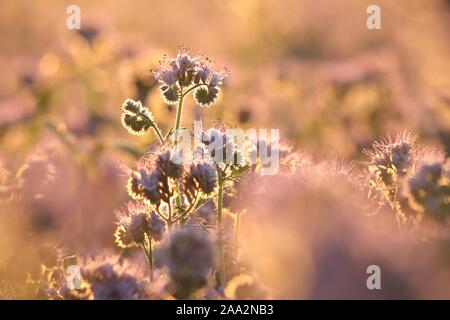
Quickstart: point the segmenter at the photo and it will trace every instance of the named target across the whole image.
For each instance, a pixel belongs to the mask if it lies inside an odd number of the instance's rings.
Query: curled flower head
[[[169,59],[166,56],[161,63],[161,67],[153,72],[155,78],[160,84],[160,91],[166,103],[171,104],[176,104],[188,90],[193,90],[196,103],[200,106],[204,107],[208,107],[215,103],[219,95],[220,88],[223,84],[223,80],[228,76],[229,72],[225,69],[219,72],[213,71],[211,61],[207,58],[201,55],[192,56],[188,49],[182,47],[176,57]]]
[[[372,144],[372,149],[363,151],[372,159],[368,165],[371,182],[371,188],[381,194],[386,200],[393,201],[396,197],[401,180],[411,171],[415,160],[416,149],[416,137],[406,131],[405,133],[398,135],[393,139],[390,135],[377,141]]]
[[[212,71],[211,71],[210,67],[205,65],[200,65],[202,66],[197,66],[195,70],[196,76],[195,80],[194,80],[196,84],[202,83],[206,84],[208,80],[210,77]]]
[[[119,247],[126,248],[142,245],[148,237],[156,241],[160,241],[163,237],[165,230],[165,222],[154,212],[149,212],[148,208],[140,203],[129,202],[127,205],[125,210],[117,213],[118,219],[118,225],[115,234],[116,243],[117,243]]]
[[[95,255],[93,254],[80,260],[81,274],[84,280],[89,284],[93,294],[93,299],[100,300],[128,300],[143,299],[146,297],[145,286],[145,276],[142,271],[136,265],[121,260],[120,256],[109,252],[105,252]]]
[[[435,163],[431,164],[423,165],[419,170],[409,181],[410,202],[413,208],[414,208],[421,213],[438,221],[443,221],[448,218],[450,211],[450,172],[443,163]]]
[[[164,85],[160,87],[160,91],[163,97],[165,102],[170,105],[177,104],[179,100],[181,97],[181,91],[177,85],[173,85],[169,86]]]
[[[202,161],[191,164],[189,172],[185,180],[186,189],[193,189],[198,188],[206,194],[211,194],[216,190],[218,181],[216,169],[215,170],[214,166],[205,161]]]
[[[207,86],[209,87],[201,87],[197,89],[196,90],[194,94],[195,101],[199,106],[204,107],[208,107],[215,103],[219,96],[220,90],[219,88],[215,87],[211,87]]]
[[[177,179],[181,177],[183,173],[183,165],[181,162],[171,150],[166,150],[158,155],[156,162],[158,170],[165,174],[171,178]]]
[[[127,99],[122,105],[122,114],[121,121],[123,125],[131,134],[136,135],[141,135],[145,133],[150,127],[157,127],[154,119],[148,108],[144,107],[140,101],[135,101],[131,99]]]
[[[127,191],[130,196],[131,197],[135,200],[143,200],[144,196],[143,189],[143,187],[141,183],[141,174],[138,172],[132,171],[128,179],[127,184]]]
[[[146,237],[147,226],[148,220],[148,215],[144,206],[138,203],[131,202],[127,204],[126,210],[117,213],[118,219],[118,226],[115,234],[116,242],[119,246],[124,248],[141,245],[145,241]]]
[[[229,74],[227,70],[225,68],[223,71],[219,72],[213,72],[211,76],[208,81],[208,85],[211,87],[217,87],[223,85],[223,81],[228,75]]]
[[[397,135],[393,140],[391,136],[381,139],[372,144],[372,149],[363,151],[371,158],[371,162],[369,165],[369,169],[381,177],[386,176],[390,170],[396,174],[401,176],[406,174],[407,171],[413,163],[415,150],[416,137],[406,132],[401,135]]]
[[[154,75],[155,79],[162,84],[169,87],[175,85],[177,81],[177,71],[176,67],[171,69],[161,69],[155,72]]]
[[[184,166],[181,159],[170,149],[166,150],[164,149],[154,154],[149,157],[142,159],[138,165],[139,167],[138,171],[126,170],[129,175],[127,186],[128,193],[135,200],[143,201],[147,204],[159,207],[161,201],[168,202],[175,192],[175,185],[173,179],[178,179],[182,177],[184,170]]]
[[[150,204],[154,204],[157,206],[161,203],[160,182],[162,177],[160,171],[156,170],[150,171],[142,167],[139,172],[133,171],[131,173],[127,183],[127,190],[130,196],[135,200],[142,200]]]
[[[404,173],[409,165],[411,164],[411,147],[412,147],[410,143],[404,140],[399,141],[393,145],[392,149],[392,153],[391,158],[393,166],[394,165],[398,172]]]
[[[161,185],[160,183],[162,179],[162,175],[158,170],[148,171],[141,169],[141,180],[143,197],[144,201],[149,203],[158,206],[161,200]]]

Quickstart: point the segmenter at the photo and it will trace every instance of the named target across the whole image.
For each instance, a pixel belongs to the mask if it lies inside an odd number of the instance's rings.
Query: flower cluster
[[[146,297],[144,274],[136,265],[122,260],[119,255],[108,252],[92,255],[82,259],[80,262],[81,275],[87,284],[76,292],[91,292],[90,295],[84,293],[84,298],[100,300],[127,300],[142,299]]]
[[[406,212],[408,208],[403,205],[406,201],[403,185],[405,179],[414,166],[415,156],[417,152],[416,139],[412,134],[406,132],[396,136],[394,140],[390,135],[386,138],[382,138],[372,144],[372,149],[363,151],[372,159],[368,165],[370,176],[370,197],[376,197],[381,196],[380,202],[388,202],[394,211],[397,219],[401,224],[407,221]]]
[[[167,267],[174,286],[175,296],[181,298],[187,298],[196,290],[205,286],[208,282],[210,271],[215,265],[215,253],[213,247],[213,243],[208,234],[200,230],[192,228],[185,228],[175,231],[165,244],[161,264]]]
[[[146,243],[149,238],[155,241],[160,241],[163,237],[166,226],[165,222],[153,211],[149,212],[149,208],[139,203],[129,202],[124,212],[118,212],[118,226],[115,233],[116,242],[119,247],[126,248],[136,246],[140,246]]]
[[[370,182],[370,194],[375,193],[375,199],[378,194],[390,204],[400,225],[410,222],[416,225],[426,217],[445,225],[450,208],[449,203],[450,192],[449,183],[449,171],[442,154],[433,149],[419,148],[416,143],[413,135],[405,133],[392,140],[389,136],[373,144],[373,150],[364,152],[372,158],[369,164]]]
[[[398,135],[394,140],[389,136],[378,141],[372,144],[372,150],[365,150],[365,153],[371,157],[371,162],[369,165],[370,172],[374,174],[374,179],[382,182],[390,194],[391,193],[395,192],[397,177],[401,177],[407,174],[408,169],[411,167],[414,161],[414,156],[416,140],[415,137],[410,134],[405,132],[403,135]]]
[[[161,145],[139,161],[136,170],[128,170],[127,190],[131,198],[135,201],[127,205],[126,213],[118,214],[118,225],[115,235],[117,244],[123,248],[142,246],[148,259],[150,271],[150,279],[153,280],[153,252],[163,245],[156,243],[164,237],[166,224],[168,236],[165,247],[169,274],[178,296],[189,296],[208,282],[209,277],[215,274],[219,286],[223,287],[226,282],[226,272],[224,230],[226,223],[222,224],[224,191],[228,188],[244,174],[246,169],[233,137],[224,130],[213,128],[201,132],[201,137],[187,136],[200,140],[200,147],[191,155],[179,154],[177,146],[184,99],[188,93],[193,92],[196,103],[201,106],[210,106],[217,100],[219,92],[228,71],[213,71],[211,61],[201,56],[192,56],[183,48],[174,59],[165,59],[159,69],[153,71],[154,78],[160,85],[160,90],[165,101],[170,104],[178,104],[174,128],[170,129],[164,138],[150,112],[139,102],[127,99],[122,106],[122,123],[132,134],[142,134],[152,127]],[[213,233],[216,237],[217,246],[212,246],[210,237],[204,230],[213,227]],[[213,247],[218,248],[218,268],[214,269],[215,254]],[[209,216],[204,216],[205,211],[209,211]]]
[[[229,75],[226,69],[218,72],[212,70],[212,64],[210,60],[201,56],[191,56],[188,50],[182,49],[175,58],[170,59],[161,64],[161,68],[153,71],[155,79],[160,83],[160,91],[167,104],[177,104],[181,100],[183,96],[189,92],[194,91],[194,97],[197,104],[203,107],[208,107],[215,103],[219,95],[220,88],[223,84],[223,80]]]
[[[161,141],[163,139],[160,132],[156,122],[153,117],[152,113],[148,109],[142,105],[141,101],[135,101],[131,99],[127,99],[122,105],[122,113],[121,120],[122,124],[128,131],[130,133],[134,135],[142,135],[147,132],[148,128],[152,128],[155,133]]]
[[[132,198],[136,200],[142,200],[148,204],[148,205],[156,207],[157,211],[162,201],[169,203],[171,198],[174,194],[174,180],[179,179],[183,171],[183,165],[178,163],[175,159],[175,154],[170,150],[163,151],[153,159],[148,160],[137,172],[135,171],[130,174],[127,187],[129,193]]]
[[[450,211],[450,170],[442,163],[436,163],[423,165],[414,176],[410,178],[408,183],[409,185],[410,202],[413,208],[419,212],[433,218],[434,219],[443,222],[449,217]]]
[[[194,205],[195,199],[201,193],[204,195],[211,195],[216,190],[217,184],[217,174],[215,168],[209,163],[205,161],[195,161],[187,168],[177,160],[174,152],[170,150],[161,151],[154,159],[145,160],[145,164],[141,167],[139,171],[133,171],[130,175],[127,188],[130,195],[135,200],[142,201],[147,205],[154,208],[156,212],[162,214],[162,210],[166,210],[172,203],[173,198],[178,194],[184,199],[187,199],[190,204]],[[177,184],[184,193],[180,195],[177,190]],[[163,216],[167,220],[171,218]]]

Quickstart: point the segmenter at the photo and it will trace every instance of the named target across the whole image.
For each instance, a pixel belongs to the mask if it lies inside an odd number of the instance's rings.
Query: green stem
[[[148,252],[145,245],[143,243],[142,246],[144,251],[146,255],[148,260],[150,277],[150,281],[153,282],[154,278],[153,271],[153,259],[152,240],[149,236],[148,247]]]
[[[180,127],[181,121],[183,104],[184,100],[184,95],[181,87],[181,94],[176,113],[176,118],[174,130],[174,144],[176,147],[178,140],[178,131]]]
[[[222,218],[223,196],[223,187],[224,181],[219,177],[218,193],[217,198],[217,216],[218,238],[218,243],[219,265],[219,274],[218,281],[220,286],[223,286],[225,283],[225,268],[224,259],[223,236]]]
[[[159,140],[160,144],[164,144],[164,139],[161,132],[157,126],[155,125],[151,127],[153,128],[153,129],[155,133],[156,133]]]
[[[198,84],[192,87],[185,92],[184,95],[185,96],[193,90],[194,90],[199,87],[204,85],[206,86],[208,85],[201,83],[203,84]]]
[[[181,87],[181,94],[177,109],[176,116],[175,126],[174,131],[174,144],[175,148],[177,146],[178,138],[178,132],[181,122],[182,111],[184,99],[183,89]],[[176,202],[177,206],[181,208],[182,204],[180,189],[178,181],[176,181],[176,187],[178,195],[176,199]]]
[[[143,113],[139,113],[139,116],[143,117],[149,121],[150,124],[151,122],[151,126],[153,130],[156,134],[161,144],[163,144],[164,143],[164,139],[160,130],[157,126],[155,122],[153,121],[148,117],[144,114]]]
[[[180,89],[180,100],[179,100],[177,109],[175,125],[175,146],[177,145],[178,135],[178,131],[180,127],[183,107],[184,99],[188,93],[189,94],[192,91],[201,86],[205,85],[207,84],[198,84],[193,86],[184,92],[183,93],[183,88]]]

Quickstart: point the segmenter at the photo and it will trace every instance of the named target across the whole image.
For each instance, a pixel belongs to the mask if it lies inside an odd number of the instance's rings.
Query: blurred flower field
[[[205,1],[76,1],[81,9],[81,30],[66,29],[68,1],[6,1],[0,3],[0,222],[0,299],[437,299],[450,299],[450,41],[450,2],[445,0],[419,1],[378,1],[382,15],[382,30],[366,29],[368,0]],[[280,169],[276,175],[261,175],[264,163],[249,164],[241,160],[234,141],[226,133],[225,128],[280,129],[280,146],[259,139],[254,153],[260,155],[262,147],[280,155]],[[178,129],[189,131],[195,120],[202,120],[201,149],[210,159],[180,166],[174,159]],[[220,138],[224,155],[232,153],[232,164],[216,161],[208,148],[212,135]],[[366,284],[370,264],[381,269],[382,290],[369,290]],[[81,278],[74,289],[67,284],[67,266],[79,266]]]

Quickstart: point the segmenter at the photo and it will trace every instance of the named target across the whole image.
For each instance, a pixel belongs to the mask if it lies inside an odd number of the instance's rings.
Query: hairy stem
[[[151,123],[151,126],[153,130],[156,134],[160,143],[162,144],[164,143],[164,139],[160,130],[154,121],[153,121],[148,117],[144,114],[143,113],[139,113],[139,117],[140,116],[146,119]]]
[[[161,144],[165,143],[164,142],[164,139],[161,132],[157,126],[156,125],[152,126],[152,127],[157,136],[160,143]]]

